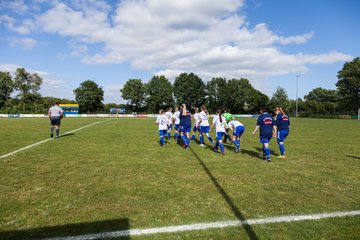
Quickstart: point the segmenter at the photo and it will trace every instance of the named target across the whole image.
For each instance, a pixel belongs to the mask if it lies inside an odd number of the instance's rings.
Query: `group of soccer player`
[[[241,142],[241,137],[245,130],[245,126],[239,121],[235,119],[233,115],[226,111],[222,114],[221,110],[218,110],[212,120],[212,124],[210,125],[208,112],[206,106],[201,106],[200,110],[196,106],[193,116],[184,104],[182,104],[180,109],[176,106],[174,114],[171,108],[166,110],[160,109],[156,122],[158,125],[160,140],[160,145],[164,146],[166,142],[165,138],[170,141],[171,137],[172,126],[174,125],[174,138],[178,143],[183,142],[183,149],[188,149],[190,145],[190,141],[196,141],[196,133],[199,133],[200,146],[205,146],[204,135],[211,144],[214,151],[223,155],[225,154],[224,141],[229,138],[231,144],[234,144],[236,153],[240,152]],[[263,160],[271,163],[269,143],[272,137],[276,137],[279,146],[280,152],[279,158],[285,159],[285,151],[284,142],[289,133],[290,121],[288,115],[285,114],[281,107],[277,107],[274,111],[276,115],[275,119],[268,113],[266,108],[261,108],[259,117],[257,119],[257,123],[252,135],[253,135],[260,129],[260,142],[262,145]],[[216,138],[214,142],[209,132],[215,127],[216,131]],[[191,119],[192,116],[194,119],[194,126],[191,128]],[[194,130],[190,139],[191,129]],[[230,130],[233,132],[232,137],[230,137]]]

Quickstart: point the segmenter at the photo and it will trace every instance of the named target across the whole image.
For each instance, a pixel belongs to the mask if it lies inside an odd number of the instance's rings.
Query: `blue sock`
[[[220,145],[221,154],[222,152],[224,155],[224,147],[223,143],[218,144]]]
[[[266,159],[270,159],[270,148],[267,147],[263,148],[265,149],[265,153]]]
[[[169,131],[167,134],[167,138],[170,139],[171,137],[171,133]]]
[[[175,132],[174,137],[175,140],[179,139],[178,138],[178,133]]]
[[[284,144],[279,144],[279,145],[281,156],[284,156],[285,155],[285,151]]]
[[[190,138],[187,138],[187,144],[185,145],[189,146],[190,144]]]
[[[184,134],[181,138],[184,144],[187,145],[187,139],[185,135]]]
[[[215,149],[217,150],[219,146],[219,142],[217,141],[216,140]]]
[[[236,146],[239,151],[240,149],[240,140],[235,140],[234,143]]]
[[[240,151],[241,145],[241,140],[239,140],[241,139],[237,140],[239,149]]]
[[[191,138],[192,141],[195,141],[195,134],[193,134]]]
[[[211,136],[209,136],[208,139],[211,143],[212,145],[213,143],[213,138],[212,140]]]
[[[204,144],[204,138],[201,134],[200,139],[200,144]]]
[[[266,155],[265,148],[264,146],[262,147],[263,157],[267,156]]]
[[[161,145],[164,145],[165,143],[164,137],[162,136],[161,135],[160,140]]]

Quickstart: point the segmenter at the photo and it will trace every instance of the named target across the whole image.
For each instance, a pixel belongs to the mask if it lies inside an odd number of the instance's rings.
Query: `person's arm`
[[[256,135],[255,134],[259,128],[259,125],[257,125],[252,133],[252,135]]]
[[[277,135],[277,128],[274,124],[273,126],[273,137],[276,137]]]

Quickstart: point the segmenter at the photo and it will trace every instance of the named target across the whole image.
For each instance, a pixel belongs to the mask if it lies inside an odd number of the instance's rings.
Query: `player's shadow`
[[[60,138],[72,136],[76,134],[74,133],[66,133],[59,136],[62,137]]]
[[[347,155],[345,156],[347,157],[356,159],[360,159],[360,157],[359,156]]]
[[[256,151],[249,150],[245,149],[241,149],[240,152],[242,154],[246,154],[252,157],[258,158],[262,159],[262,154],[260,152]]]
[[[256,234],[252,228],[251,225],[247,224],[246,218],[245,218],[241,212],[236,206],[233,201],[227,193],[214,176],[206,165],[194,151],[190,148],[191,151],[202,167],[207,175],[208,175],[210,179],[219,192],[225,200],[239,221],[241,221],[242,225],[242,226],[246,232],[249,238],[253,240],[257,240],[258,238]]]
[[[274,150],[270,149],[270,154],[275,156],[279,156],[279,154],[277,154]],[[262,148],[258,147],[255,147],[256,150],[260,152],[259,153],[262,157]]]
[[[11,240],[15,239],[19,240],[32,239],[58,238],[65,237],[72,237],[75,239],[90,239],[90,236],[84,237],[86,235],[93,235],[91,239],[106,239],[106,233],[112,232],[116,232],[116,236],[120,239],[130,239],[129,234],[129,227],[130,229],[128,218],[120,219],[102,221],[82,223],[74,224],[70,224],[58,226],[52,226],[46,227],[21,230],[6,231],[0,232],[0,240]]]

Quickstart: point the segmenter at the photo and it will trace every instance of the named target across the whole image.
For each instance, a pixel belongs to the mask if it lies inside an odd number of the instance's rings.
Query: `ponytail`
[[[275,108],[280,111],[282,115],[286,115],[281,107],[280,108],[279,106]]]
[[[219,119],[220,123],[222,123],[222,121],[221,110],[217,110],[217,112]]]
[[[186,104],[182,104],[182,114],[184,117],[187,113]]]
[[[205,105],[204,105],[200,108],[207,114],[208,114],[207,109]]]

